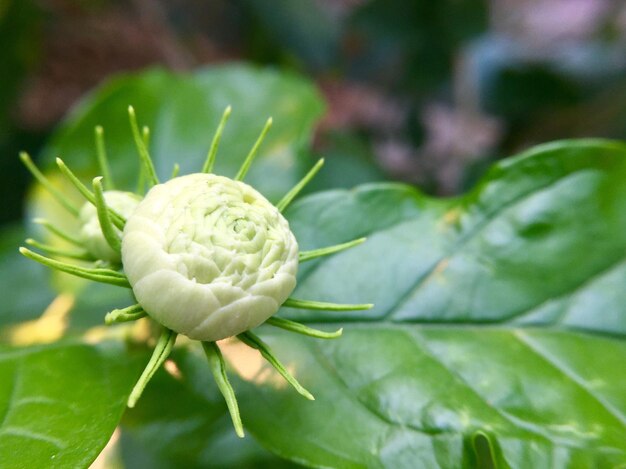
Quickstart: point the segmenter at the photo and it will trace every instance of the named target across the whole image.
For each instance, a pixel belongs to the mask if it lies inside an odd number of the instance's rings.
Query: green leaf
[[[241,372],[246,381],[233,384],[239,395],[243,423],[263,445],[279,455],[313,466],[353,467],[609,467],[626,462],[626,375],[620,371],[626,362],[626,263],[626,146],[614,142],[587,140],[547,144],[496,165],[473,191],[459,198],[439,200],[429,198],[406,186],[389,184],[364,186],[352,191],[325,192],[298,201],[286,213],[303,249],[312,249],[368,235],[367,242],[347,251],[303,265],[294,297],[336,302],[375,302],[373,311],[324,313],[283,310],[285,316],[334,328],[342,322],[344,337],[330,342],[298,337],[263,327],[260,334],[300,382],[316,396],[315,403],[304,400],[266,370],[253,373]]]
[[[624,258],[626,242],[626,145],[606,141],[583,140],[545,145],[494,166],[477,188],[463,197],[441,200],[429,198],[406,186],[389,184],[364,186],[352,191],[327,192],[309,197],[293,205],[287,214],[302,251],[366,236],[369,240],[355,248],[302,266],[298,287],[291,296],[332,302],[370,302],[376,305],[372,311],[346,313],[290,312],[288,316],[312,321],[383,320],[390,322],[526,324],[559,325],[614,334],[626,334],[624,302],[617,285],[623,284],[626,273]]]
[[[506,329],[490,327],[393,325],[351,325],[340,340],[319,343],[278,332],[265,333],[264,338],[280,357],[285,357],[299,381],[317,397],[315,402],[307,402],[276,380],[267,380],[275,385],[255,386],[240,395],[242,416],[247,429],[267,447],[278,454],[316,466],[341,467],[411,467],[411,460],[419,467],[462,467],[472,459],[471,439],[479,432],[490,434],[511,467],[567,467],[568,461],[582,462],[581,467],[608,467],[626,461],[625,430],[626,400],[623,393],[626,380],[623,374],[616,374],[626,359],[626,344],[614,340],[568,332]]]
[[[105,343],[96,346],[80,343],[57,343],[53,345],[22,348],[0,347],[0,459],[3,468],[43,467],[49,468],[88,467],[105,445],[116,427],[126,406],[126,399],[140,371],[140,362],[119,344]]]
[[[168,179],[176,162],[180,164],[182,174],[200,171],[210,146],[212,138],[224,110],[228,105],[232,105],[232,114],[225,128],[217,156],[215,173],[233,177],[256,140],[268,117],[273,117],[274,123],[246,180],[270,198],[277,200],[305,173],[308,162],[299,163],[297,154],[309,145],[314,125],[323,111],[323,102],[315,89],[305,80],[293,75],[242,65],[231,65],[201,69],[189,74],[175,74],[158,69],[119,77],[109,81],[90,95],[73,111],[44,151],[44,159],[52,169],[54,157],[61,156],[71,169],[89,180],[99,174],[94,143],[94,126],[103,126],[106,148],[115,182],[123,189],[135,190],[139,163],[127,116],[127,106],[134,105],[140,126],[147,125],[151,128],[150,151],[161,180]]]

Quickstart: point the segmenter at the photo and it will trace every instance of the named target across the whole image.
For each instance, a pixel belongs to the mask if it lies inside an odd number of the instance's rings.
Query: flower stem
[[[128,322],[140,319],[147,316],[147,314],[139,304],[137,304],[121,309],[115,309],[106,314],[104,320],[106,325],[111,325],[115,323]]]
[[[276,370],[299,394],[310,400],[315,400],[314,396],[299,383],[296,379],[275,356],[267,344],[250,331],[247,331],[237,336],[243,343],[254,349],[258,350],[261,354]]]
[[[114,190],[115,186],[112,178],[107,156],[104,138],[104,132],[103,127],[98,125],[94,130],[96,146],[97,159],[102,175],[104,178],[104,188],[107,190]]]
[[[107,206],[103,191],[102,182],[102,176],[93,179],[92,183],[94,191],[95,204],[98,218],[103,236],[109,245],[115,252],[120,253],[121,251],[121,240],[120,236],[116,231],[110,216],[110,211]]]
[[[26,257],[52,268],[83,278],[100,282],[128,288],[131,288],[127,278],[121,273],[110,269],[94,268],[94,269],[82,267],[51,259],[36,253],[24,247],[20,247],[19,252]]]
[[[231,106],[227,106],[225,110],[219,123],[214,136],[208,153],[207,158],[202,168],[201,173],[210,173],[213,168],[217,152],[223,131],[224,127],[230,116],[232,110]]]
[[[369,310],[375,305],[371,304],[342,304],[304,300],[289,298],[283,303],[283,306],[294,308],[316,310],[339,311]]]
[[[276,206],[280,212],[283,212],[291,202],[298,194],[312,179],[320,170],[324,163],[324,159],[322,157],[297,184],[278,202]]]
[[[136,146],[140,159],[141,163],[144,168],[150,184],[152,186],[159,184],[159,180],[151,158],[149,154],[145,139],[143,138],[139,131],[135,111],[133,107],[129,105],[128,112],[131,128]]]
[[[234,179],[238,181],[243,181],[257,153],[260,146],[263,141],[273,122],[271,116],[267,121],[258,138],[254,145],[247,156],[237,174]]]
[[[215,342],[201,342],[208,360],[210,369],[213,375],[217,385],[226,402],[237,436],[243,439],[244,433],[238,405],[234,391],[228,379],[226,372],[226,364],[219,348]]]
[[[343,331],[343,327],[333,332],[326,332],[311,328],[297,322],[277,317],[271,317],[266,322],[267,324],[286,330],[315,338],[326,339],[332,339],[340,337]]]
[[[31,238],[24,240],[28,245],[45,252],[49,255],[63,257],[71,259],[81,260],[88,261],[95,261],[94,257],[87,252],[83,250],[79,251],[70,251],[59,248],[45,244],[39,242]]]
[[[41,218],[37,218],[33,220],[33,222],[42,226],[53,234],[66,241],[79,247],[83,247],[83,243],[79,239],[75,238],[67,233],[63,231],[46,220]]]
[[[62,173],[68,178],[85,199],[93,205],[97,207],[94,194],[87,188],[60,158],[56,158],[57,165]],[[120,229],[123,229],[126,219],[120,215],[112,209],[108,208],[112,222]]]
[[[308,251],[303,251],[299,253],[299,262],[304,262],[316,258],[324,256],[345,250],[355,246],[361,244],[366,241],[365,237],[344,243],[322,248]]]
[[[143,392],[148,383],[159,368],[170,354],[176,340],[177,335],[173,330],[166,329],[161,333],[150,360],[132,391],[127,402],[128,407],[133,408]]]
[[[23,163],[36,180],[49,191],[49,192],[66,210],[74,216],[77,217],[79,213],[79,209],[72,204],[59,190],[55,188],[52,184],[35,165],[32,161],[29,155],[25,152],[20,152],[20,158]]]

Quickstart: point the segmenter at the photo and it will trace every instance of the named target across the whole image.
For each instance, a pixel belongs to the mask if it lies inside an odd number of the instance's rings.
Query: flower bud
[[[122,239],[122,258],[125,272],[138,302],[147,313],[166,327],[191,338],[206,341],[214,341],[238,334],[260,325],[276,312],[295,287],[298,262],[298,244],[286,220],[277,209],[258,192],[245,183],[219,176],[201,173],[179,177],[153,187],[127,220]]]

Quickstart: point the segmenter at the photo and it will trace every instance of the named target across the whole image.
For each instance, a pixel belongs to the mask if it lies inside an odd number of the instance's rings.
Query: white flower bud
[[[277,209],[258,192],[245,183],[219,176],[201,173],[179,177],[153,187],[127,220],[122,239],[122,258],[125,272],[138,302],[147,313],[166,327],[191,338],[206,341],[214,341],[238,334],[260,325],[276,312],[295,287],[298,262],[298,244],[286,220]]]
[[[121,260],[120,254],[111,248],[104,237],[98,217],[96,207],[87,201],[80,210],[79,216],[79,220],[81,224],[80,235],[80,239],[88,252],[96,258],[118,264]],[[124,217],[128,217],[136,207],[141,199],[138,195],[129,192],[115,191],[104,191],[104,196],[107,206]]]

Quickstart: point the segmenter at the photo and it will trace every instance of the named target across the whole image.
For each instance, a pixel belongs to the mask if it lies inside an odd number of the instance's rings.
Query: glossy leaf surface
[[[105,445],[118,423],[125,408],[126,399],[140,371],[138,360],[119,344],[105,343],[96,346],[79,343],[57,343],[52,345],[21,348],[0,348],[0,454],[2,468],[45,467],[51,468],[88,467]]]
[[[316,323],[341,322],[346,331],[341,339],[321,342],[263,328],[263,336],[318,400],[307,403],[262,367],[255,373],[239,371],[250,384],[241,399],[243,420],[258,439],[277,454],[315,466],[353,467],[472,467],[480,463],[498,467],[610,467],[626,461],[626,376],[620,372],[626,362],[626,300],[624,296],[626,232],[626,147],[612,142],[582,141],[547,145],[496,165],[476,189],[460,199],[432,200],[403,185],[377,185],[314,195],[295,204],[287,215],[304,250],[368,235],[367,243],[304,267],[295,296],[327,301],[376,303],[375,309],[364,312],[331,313],[284,311],[289,317]]]

